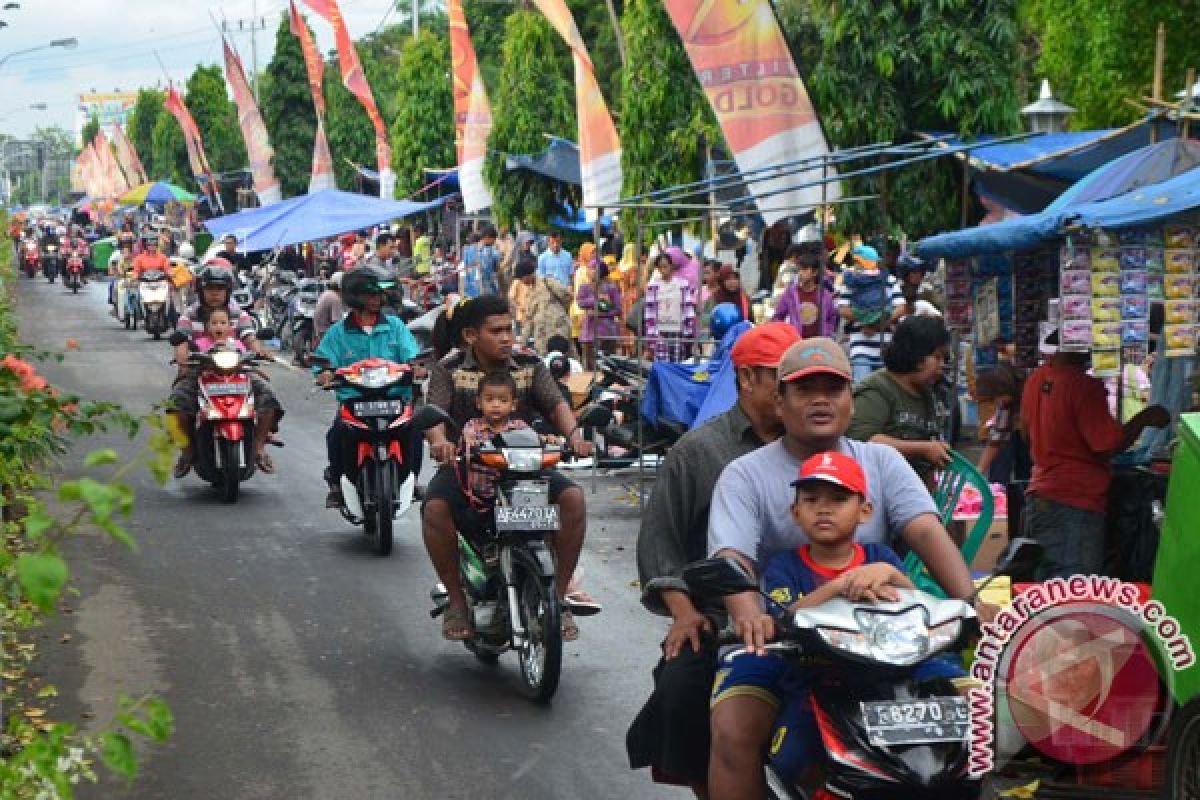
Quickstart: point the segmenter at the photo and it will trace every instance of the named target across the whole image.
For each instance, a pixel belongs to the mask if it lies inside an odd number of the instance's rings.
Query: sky
[[[255,14],[266,19],[266,29],[257,34],[257,57],[260,71],[269,63],[274,49],[275,33],[288,0],[222,0],[216,3],[191,0],[18,0],[20,8],[0,11],[0,54],[0,60],[15,52],[73,36],[79,41],[74,49],[51,48],[13,57],[0,63],[0,132],[23,138],[40,126],[58,125],[75,132],[77,95],[91,91],[106,92],[166,84],[166,75],[182,86],[197,64],[222,64],[220,36],[210,16],[230,21],[231,27]],[[352,36],[357,39],[385,24],[397,23],[393,0],[339,0]],[[309,12],[307,16],[323,53],[333,49],[333,34],[325,21]],[[250,33],[235,34],[232,42],[240,54],[248,73],[252,70]],[[46,110],[30,109],[31,105],[45,103]],[[297,6],[305,13],[306,7],[298,0]]]

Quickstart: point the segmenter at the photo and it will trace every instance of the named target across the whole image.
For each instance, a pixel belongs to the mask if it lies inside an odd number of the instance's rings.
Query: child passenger
[[[202,309],[201,317],[204,327],[204,333],[195,339],[194,344],[199,352],[209,352],[215,349],[220,350],[234,350],[240,352],[246,352],[246,347],[235,335],[228,308],[219,307]]]

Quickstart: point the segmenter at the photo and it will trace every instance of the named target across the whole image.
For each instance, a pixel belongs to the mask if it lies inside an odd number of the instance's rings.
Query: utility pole
[[[249,33],[251,39],[252,75],[252,89],[257,103],[259,99],[259,72],[257,62],[257,32],[265,30],[266,24],[265,17],[260,17],[257,13],[257,0],[255,0],[252,9],[252,16],[247,19],[228,20],[222,19],[220,28],[223,34]]]
[[[420,4],[421,0],[412,0],[412,31],[414,40],[419,37],[419,22]]]

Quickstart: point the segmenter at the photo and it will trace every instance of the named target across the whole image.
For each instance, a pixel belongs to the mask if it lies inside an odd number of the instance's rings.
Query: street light
[[[78,44],[78,40],[74,37],[53,40],[46,44],[36,46],[12,52],[0,58],[0,66],[3,66],[7,61],[15,56],[50,48],[74,49]]]

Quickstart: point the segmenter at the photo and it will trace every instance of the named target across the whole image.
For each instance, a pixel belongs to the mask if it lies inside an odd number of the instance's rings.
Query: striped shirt
[[[883,331],[868,335],[852,322],[846,322],[845,329],[848,335],[849,355],[851,359],[868,359],[876,363],[882,364],[881,347],[890,341],[890,333]],[[905,306],[905,300],[896,277],[888,274],[887,281],[887,292],[890,306],[893,310]],[[838,281],[836,295],[837,309],[850,308],[852,304],[852,294],[842,281]]]
[[[255,327],[250,315],[235,302],[231,300],[228,304],[229,315],[238,339],[244,340],[255,337]],[[197,303],[189,307],[179,318],[176,325],[176,330],[186,335],[191,339],[203,333],[204,325],[201,319],[201,305]]]

